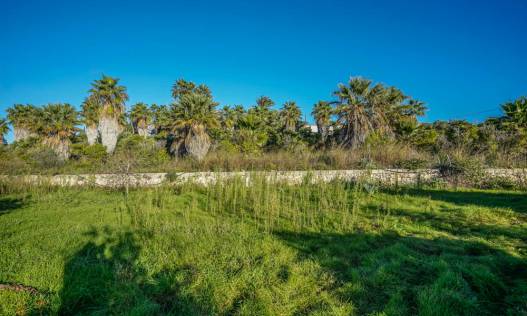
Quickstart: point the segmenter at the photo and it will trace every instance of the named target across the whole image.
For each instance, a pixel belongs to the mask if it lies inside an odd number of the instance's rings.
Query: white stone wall
[[[202,172],[178,173],[171,175],[172,183],[192,182],[203,185],[207,185],[230,179],[239,178],[248,184],[257,179],[264,179],[270,182],[282,182],[292,184],[297,184],[303,181],[318,182],[328,182],[336,180],[351,181],[363,180],[392,185],[398,185],[424,183],[442,179],[439,171],[435,169],[410,170],[394,169],[379,169],[375,170],[335,170],[299,171],[223,172]],[[134,174],[108,174],[40,176],[36,175],[22,176],[0,176],[4,179],[10,179],[35,184],[47,184],[65,186],[100,186],[107,187],[138,186],[156,186],[168,182],[166,173],[136,173]],[[486,171],[489,177],[501,177],[509,179],[514,182],[523,185],[527,185],[527,169],[487,169]]]

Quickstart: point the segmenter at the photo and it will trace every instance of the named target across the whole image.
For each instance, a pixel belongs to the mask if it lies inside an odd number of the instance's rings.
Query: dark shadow
[[[145,234],[137,234],[130,231],[113,231],[107,228],[101,231],[92,230],[89,234],[90,241],[73,255],[69,259],[65,265],[63,287],[60,293],[61,304],[58,314],[63,315],[82,315],[86,314],[109,315],[129,314],[144,315],[192,315],[211,314],[196,303],[193,298],[183,294],[180,290],[185,278],[180,275],[192,275],[185,268],[171,271],[165,270],[155,275],[149,275],[138,260],[141,249],[139,238],[145,238]]]
[[[380,234],[359,233],[349,234],[278,232],[277,236],[290,246],[298,250],[301,260],[315,261],[335,278],[335,288],[331,290],[339,294],[339,299],[353,303],[359,315],[373,314],[400,315],[414,315],[418,314],[437,315],[504,315],[508,314],[521,315],[527,312],[527,259],[514,257],[503,251],[494,249],[481,243],[437,238],[432,239],[404,236],[391,232]]]
[[[21,208],[24,204],[22,199],[12,198],[0,198],[0,216],[8,213],[16,209]]]
[[[514,239],[519,239],[527,244],[527,230],[519,225],[513,226],[501,227],[498,225],[492,225],[474,222],[458,214],[450,212],[446,213],[438,212],[414,212],[404,209],[389,209],[390,215],[394,216],[407,218],[420,225],[427,226],[436,230],[446,232],[452,235],[463,236],[473,236],[485,239],[496,238],[503,236]]]
[[[433,200],[446,202],[461,205],[472,205],[486,207],[492,207],[509,208],[516,212],[520,213],[527,214],[527,193],[518,191],[501,192],[487,191],[455,191],[432,189],[401,188],[397,190],[393,189],[387,189],[383,190],[384,193],[401,195],[399,194],[406,194],[419,197],[427,197]]]

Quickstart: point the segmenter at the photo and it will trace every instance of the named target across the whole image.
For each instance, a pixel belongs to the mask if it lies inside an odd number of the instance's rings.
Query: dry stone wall
[[[438,169],[409,170],[395,169],[379,169],[375,170],[336,170],[302,171],[232,172],[207,172],[173,173],[169,175],[165,173],[104,174],[80,175],[66,175],[44,176],[37,175],[21,176],[0,176],[4,178],[34,184],[46,184],[64,186],[99,186],[106,187],[135,186],[155,186],[170,182],[175,184],[189,182],[204,185],[214,184],[218,181],[225,181],[230,179],[239,178],[248,184],[257,179],[264,179],[271,182],[280,182],[292,184],[297,184],[305,181],[316,182],[328,182],[336,180],[349,181],[371,181],[391,185],[403,185],[425,183],[444,180]],[[527,169],[485,169],[486,174],[490,177],[506,178],[515,183],[523,185],[527,184]]]

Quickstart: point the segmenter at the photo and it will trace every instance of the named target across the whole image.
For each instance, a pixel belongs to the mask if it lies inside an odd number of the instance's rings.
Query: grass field
[[[475,315],[527,315],[527,195],[521,192],[399,188],[383,189],[370,185],[354,186],[342,183],[291,186],[260,183],[247,187],[236,181],[205,188],[190,186],[134,190],[128,193],[98,189],[67,189],[33,188],[23,192],[4,192],[0,197],[0,283],[29,285],[39,292],[0,290],[0,314],[165,315]]]

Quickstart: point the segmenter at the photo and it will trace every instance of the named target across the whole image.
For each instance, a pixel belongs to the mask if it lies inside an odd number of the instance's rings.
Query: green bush
[[[102,144],[98,144],[88,145],[84,143],[74,144],[71,149],[72,158],[79,160],[84,160],[96,163],[101,163],[105,161],[107,157],[106,148]]]

